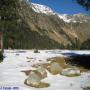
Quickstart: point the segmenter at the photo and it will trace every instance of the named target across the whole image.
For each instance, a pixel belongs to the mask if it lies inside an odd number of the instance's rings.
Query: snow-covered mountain
[[[65,14],[60,14],[56,12],[55,12],[49,7],[44,5],[33,3],[31,3],[31,6],[34,11],[38,13],[43,13],[47,15],[56,15],[61,19],[62,19],[66,22],[68,23],[73,22],[74,23],[78,22],[82,23],[83,22],[88,22],[86,21],[90,20],[90,17],[85,14],[80,13],[80,14],[71,15]]]
[[[31,3],[31,6],[34,11],[38,13],[43,13],[49,15],[54,15],[55,14],[53,10],[49,7],[47,6],[34,3]]]
[[[62,14],[58,14],[59,17],[64,20],[64,21],[69,23],[70,22],[76,23],[77,22],[83,23],[84,22],[88,22],[86,21],[90,20],[90,17],[89,16],[85,14],[80,13],[78,14],[71,15],[65,14],[60,15]]]

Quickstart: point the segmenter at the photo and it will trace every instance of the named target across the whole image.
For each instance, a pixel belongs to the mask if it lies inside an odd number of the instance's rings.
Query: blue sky
[[[36,3],[46,5],[50,7],[55,11],[62,14],[71,14],[84,13],[90,15],[90,10],[88,11],[84,10],[86,9],[76,3],[75,0],[32,0],[33,3]]]

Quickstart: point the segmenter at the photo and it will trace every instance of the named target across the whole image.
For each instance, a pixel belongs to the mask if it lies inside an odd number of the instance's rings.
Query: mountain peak
[[[34,11],[38,13],[43,13],[48,15],[52,15],[55,14],[53,10],[49,7],[44,5],[33,3],[31,3],[31,6]]]
[[[74,23],[78,22],[82,23],[83,22],[87,22],[87,20],[90,20],[90,16],[87,15],[82,13],[72,15],[66,14],[60,14],[56,12],[55,12],[49,7],[48,6],[35,3],[32,3],[30,4],[32,9],[36,12],[38,13],[42,13],[48,15],[57,15],[59,18],[68,23],[73,22]]]

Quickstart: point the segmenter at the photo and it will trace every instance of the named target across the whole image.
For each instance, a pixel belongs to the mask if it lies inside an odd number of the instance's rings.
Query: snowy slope
[[[3,62],[1,63],[0,64],[0,88],[3,87],[16,87],[20,88],[15,90],[83,90],[82,87],[86,86],[90,86],[90,72],[86,73],[83,73],[81,76],[77,77],[72,77],[72,78],[60,75],[51,75],[48,71],[48,77],[43,80],[45,82],[50,83],[50,87],[42,89],[43,88],[39,89],[30,87],[25,85],[24,82],[27,77],[23,72],[20,71],[25,70],[35,69],[31,66],[34,64],[38,63],[42,63],[46,62],[46,59],[53,57],[60,56],[64,56],[60,53],[72,52],[70,53],[74,52],[74,51],[64,50],[65,51],[57,50],[40,50],[40,53],[33,53],[33,50],[25,50],[23,53],[23,50],[5,50],[5,54],[4,52],[5,57]],[[82,54],[84,53],[85,54],[90,54],[90,51],[82,51],[83,52],[79,51],[75,51],[76,52],[74,53]],[[27,62],[29,60],[32,62]],[[29,57],[30,59],[26,58]],[[40,60],[42,61],[39,61]]]
[[[49,7],[44,5],[37,4],[33,3],[31,3],[31,6],[34,11],[38,13],[43,13],[49,15],[55,15],[54,11]]]
[[[80,14],[82,13],[73,15],[64,14],[60,14],[54,11],[49,7],[48,6],[35,3],[32,3],[30,4],[33,10],[38,13],[42,13],[48,15],[57,15],[59,18],[68,23],[73,22],[74,23],[78,22],[82,23],[83,22],[88,22],[86,21],[90,20],[90,17],[84,14]]]
[[[72,16],[71,16],[67,14],[57,14],[59,18],[64,20],[65,22],[70,23],[71,21],[73,22],[77,22],[74,20],[72,21]]]

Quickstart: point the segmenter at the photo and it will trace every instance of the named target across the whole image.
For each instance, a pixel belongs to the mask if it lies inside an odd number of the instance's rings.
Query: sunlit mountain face
[[[62,19],[66,22],[70,23],[71,22],[84,22],[85,20],[85,22],[89,20],[90,20],[90,17],[88,15],[81,13],[72,15],[66,14],[60,14],[54,11],[49,7],[44,5],[33,3],[31,3],[31,6],[34,11],[38,13],[43,13],[47,15],[57,15],[57,16],[61,18],[59,19]]]

